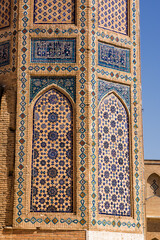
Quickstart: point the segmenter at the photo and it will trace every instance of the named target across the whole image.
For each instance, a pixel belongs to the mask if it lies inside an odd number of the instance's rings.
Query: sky
[[[141,69],[142,91],[143,118],[143,126],[144,148],[144,159],[160,160],[160,71],[160,14],[159,9],[160,11],[160,0],[140,0],[140,18],[141,50]]]

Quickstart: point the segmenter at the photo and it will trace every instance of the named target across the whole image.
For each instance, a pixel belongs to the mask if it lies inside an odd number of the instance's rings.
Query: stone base
[[[86,240],[144,240],[144,235],[140,234],[126,233],[107,232],[97,231],[87,231],[86,234]]]

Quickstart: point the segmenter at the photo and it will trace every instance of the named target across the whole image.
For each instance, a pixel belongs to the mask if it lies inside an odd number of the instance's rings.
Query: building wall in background
[[[160,210],[159,206],[160,202],[160,161],[156,160],[145,160],[145,172],[146,192],[146,208],[147,228],[147,240],[151,240],[155,238],[159,239],[160,237]]]

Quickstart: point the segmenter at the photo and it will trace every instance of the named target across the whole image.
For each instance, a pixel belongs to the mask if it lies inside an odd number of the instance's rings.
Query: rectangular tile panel
[[[75,0],[44,0],[46,1],[39,0],[35,0],[34,3],[34,23],[37,24],[71,24],[75,22]]]
[[[0,67],[3,66],[8,65],[10,61],[10,45],[9,41],[5,42],[0,43]]]
[[[57,38],[53,38],[55,39],[40,39],[42,40],[36,39],[32,39],[31,42],[31,62],[36,63],[36,62],[51,63],[75,63],[76,61],[76,39],[72,38],[67,38],[63,39]]]
[[[128,0],[104,0],[99,0],[98,3],[98,25],[99,27],[104,29],[109,30],[120,33],[126,35],[128,34]]]
[[[11,8],[10,4],[11,6],[11,2],[10,0],[6,0],[4,1],[0,1],[0,29],[7,27],[11,26],[10,25],[10,17],[11,11],[9,10],[11,10],[10,6]]]
[[[121,71],[128,72],[130,72],[130,51],[131,50],[118,47],[112,46],[114,45],[109,45],[105,43],[99,42],[98,45],[98,65],[114,69]]]

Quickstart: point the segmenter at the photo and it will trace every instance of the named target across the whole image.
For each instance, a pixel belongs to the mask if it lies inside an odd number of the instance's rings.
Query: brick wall
[[[0,116],[0,226],[10,226],[12,225],[13,213],[13,192],[14,172],[14,161],[15,131],[15,116],[16,94],[13,88],[11,87],[6,87],[4,90],[1,101]]]
[[[158,239],[159,240],[160,238],[160,217],[159,219],[160,213],[160,207],[159,209],[160,202],[159,193],[160,195],[159,189],[159,187],[154,195],[153,187],[152,189],[151,187],[151,183],[152,185],[154,178],[156,181],[157,186],[158,184],[158,188],[160,185],[159,179],[160,173],[160,165],[159,161],[149,160],[145,160],[145,171],[146,191],[146,207],[147,227],[147,240],[155,240],[154,238]]]
[[[17,230],[4,230],[0,232],[0,239],[3,240],[11,240],[9,239],[16,240],[20,240],[18,239],[25,240],[32,240],[30,239],[39,240],[71,240],[69,239],[76,240],[84,240],[86,239],[85,235],[85,231],[33,231]]]

